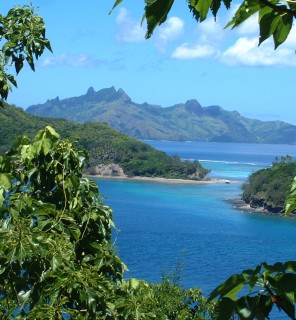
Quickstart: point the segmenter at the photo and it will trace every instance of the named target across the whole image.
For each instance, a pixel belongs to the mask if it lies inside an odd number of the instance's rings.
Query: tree
[[[6,100],[10,91],[12,90],[12,85],[17,87],[16,77],[7,70],[14,65],[16,74],[20,72],[26,61],[33,71],[35,71],[34,60],[39,58],[43,53],[45,49],[51,50],[50,43],[45,34],[45,25],[43,19],[38,15],[34,13],[33,7],[29,6],[17,6],[9,10],[7,16],[0,15],[0,39],[2,42],[2,46],[0,49],[0,94],[1,98]]]
[[[123,280],[123,273],[126,267],[115,253],[111,237],[111,229],[113,225],[111,209],[102,203],[96,183],[82,176],[82,172],[87,155],[84,151],[77,150],[69,140],[63,140],[52,127],[47,127],[39,132],[32,141],[25,137],[19,137],[11,149],[4,155],[0,157],[0,319],[7,319],[165,319],[195,319],[204,320],[211,315],[213,304],[207,304],[199,289],[183,290],[176,282],[172,283],[170,277],[163,278],[162,283],[151,285],[143,280],[131,279],[127,281]]]
[[[258,21],[260,32],[259,45],[268,38],[272,36],[274,41],[275,49],[287,39],[287,37],[291,30],[294,18],[296,18],[296,5],[295,1],[287,0],[243,0],[243,1],[230,22],[225,26],[234,28],[240,25],[254,14],[258,14]],[[165,22],[170,11],[174,3],[174,0],[145,0],[145,5],[142,23],[145,19],[147,22],[147,29],[146,38],[150,38],[157,26]],[[188,7],[194,18],[198,22],[203,22],[208,16],[210,10],[215,18],[215,20],[222,4],[229,10],[232,4],[232,0],[186,0],[185,3]],[[116,0],[112,10],[120,4],[124,0]]]
[[[215,319],[220,320],[231,320],[236,315],[241,319],[249,320],[254,319],[262,320],[269,319],[269,315],[273,307],[276,306],[278,310],[283,312],[291,319],[295,320],[295,302],[296,274],[296,261],[290,261],[283,263],[279,262],[269,266],[266,262],[260,264],[254,269],[245,270],[240,274],[235,274],[215,289],[210,295],[208,300],[210,301],[217,297],[219,298],[214,310]],[[246,295],[237,296],[246,285],[249,289],[250,293]]]
[[[73,319],[113,319],[115,298],[125,267],[119,258],[115,255],[111,239],[112,210],[101,202],[96,183],[81,176],[86,154],[76,149],[70,141],[60,139],[59,135],[49,126],[45,130],[41,130],[32,142],[26,137],[19,138],[10,151],[0,158],[0,311],[0,319],[61,319],[66,316]]]

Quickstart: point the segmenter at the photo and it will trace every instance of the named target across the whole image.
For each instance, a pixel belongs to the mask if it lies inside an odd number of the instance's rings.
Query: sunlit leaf
[[[275,49],[280,45],[285,42],[291,30],[293,23],[293,18],[294,18],[292,13],[286,13],[288,14],[281,15],[281,18],[277,24],[277,27],[273,35],[275,45]]]
[[[260,7],[259,2],[258,0],[245,0],[240,6],[232,19],[225,27],[226,28],[230,26],[232,26],[232,28],[238,27],[240,25],[248,19],[254,14],[259,11]]]
[[[7,191],[11,186],[13,181],[13,176],[12,178],[11,174],[5,173],[0,173],[0,187],[4,187]]]

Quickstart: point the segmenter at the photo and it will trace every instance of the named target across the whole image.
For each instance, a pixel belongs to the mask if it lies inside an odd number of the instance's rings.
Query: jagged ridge
[[[296,140],[296,126],[279,121],[261,121],[247,118],[242,116],[236,111],[227,111],[219,106],[202,107],[197,100],[193,99],[170,107],[164,108],[158,105],[152,105],[146,102],[142,104],[135,103],[122,89],[117,90],[113,87],[102,89],[96,92],[91,86],[85,95],[60,100],[58,97],[41,104],[30,106],[26,111],[35,115],[62,118],[82,123],[91,122],[98,122],[107,123],[113,128],[135,138],[142,139],[169,140],[184,141],[188,140],[203,141],[259,143],[285,143],[294,144]]]

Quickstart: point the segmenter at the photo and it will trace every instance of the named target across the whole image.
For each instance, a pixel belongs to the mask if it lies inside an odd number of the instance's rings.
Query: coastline
[[[284,212],[276,212],[268,211],[266,208],[262,207],[253,207],[249,204],[244,201],[245,200],[239,199],[228,199],[230,200],[226,200],[226,202],[232,204],[234,209],[250,213],[257,213],[274,216],[280,217],[284,217],[291,218],[295,219],[296,217],[294,214],[291,214],[286,216]]]
[[[176,184],[180,184],[185,185],[183,184],[194,185],[215,184],[229,184],[238,183],[238,181],[225,179],[211,178],[204,180],[197,180],[177,179],[173,179],[157,177],[146,177],[138,176],[130,177],[123,175],[114,176],[110,175],[101,175],[97,174],[95,175],[84,175],[85,177],[98,179],[111,180],[133,181],[151,182],[156,183]]]

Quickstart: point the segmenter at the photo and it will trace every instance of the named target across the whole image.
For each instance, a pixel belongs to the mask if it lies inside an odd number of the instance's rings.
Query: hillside
[[[282,158],[282,161],[273,163],[271,167],[257,171],[251,175],[243,186],[243,192],[242,199],[253,208],[262,208],[269,212],[276,213],[284,212],[284,204],[292,185],[293,180],[296,175],[296,162],[292,161],[289,156]]]
[[[62,118],[81,123],[94,122],[107,123],[113,128],[135,138],[140,139],[168,140],[183,141],[189,140],[196,141],[234,142],[257,143],[281,143],[292,144],[296,143],[296,126],[279,121],[261,121],[247,118],[242,116],[237,111],[227,111],[218,106],[202,107],[195,99],[166,108],[146,103],[140,104],[133,102],[129,96],[120,88],[117,92],[114,87],[103,89],[96,92],[91,86],[85,95],[60,100],[58,97],[41,104],[30,106],[26,111],[32,114],[58,118]]]
[[[118,164],[128,176],[140,176],[191,179],[198,180],[205,178],[208,171],[200,166],[199,161],[189,162],[183,162],[177,157],[169,157],[163,152],[159,151],[148,145],[119,132],[111,128],[106,124],[94,122],[90,123],[82,124],[71,122],[67,120],[50,118],[31,115],[23,111],[23,109],[5,105],[5,107],[0,109],[0,153],[7,151],[12,145],[18,135],[26,135],[31,138],[36,135],[38,130],[42,129],[47,125],[54,127],[59,134],[64,138],[70,138],[77,142],[78,147],[88,149],[90,156],[89,165],[87,174],[96,174],[98,165],[102,164],[107,165],[114,164]]]

